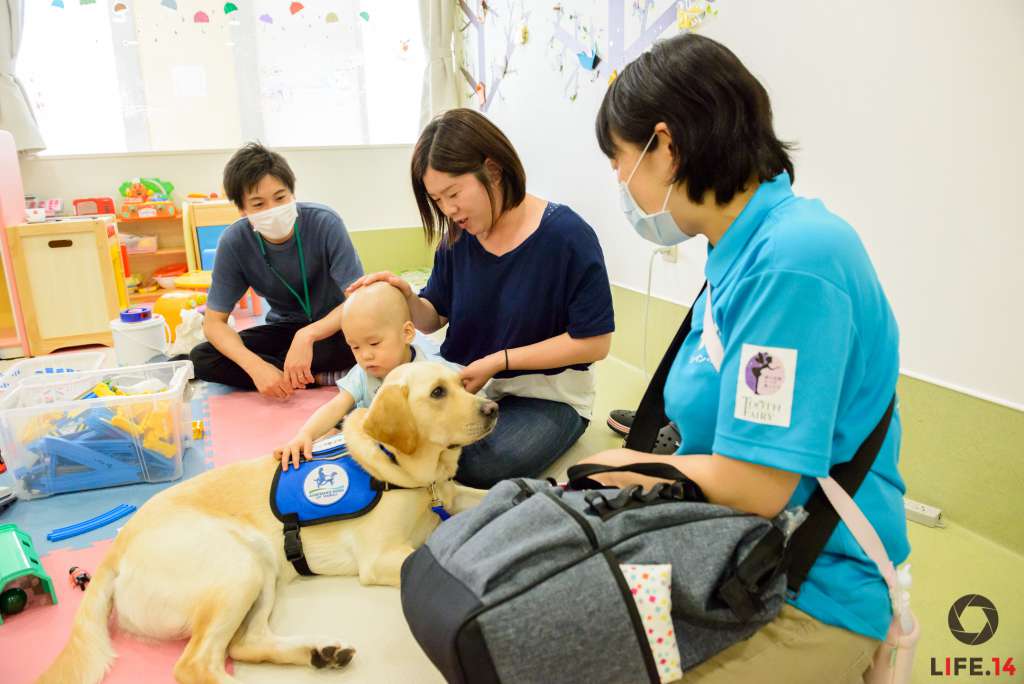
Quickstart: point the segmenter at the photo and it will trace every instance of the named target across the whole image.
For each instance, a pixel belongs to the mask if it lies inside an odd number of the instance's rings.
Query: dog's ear
[[[391,446],[401,452],[407,454],[415,452],[419,445],[419,434],[408,401],[408,387],[394,384],[382,387],[374,398],[363,426],[363,430],[367,435],[381,443]]]

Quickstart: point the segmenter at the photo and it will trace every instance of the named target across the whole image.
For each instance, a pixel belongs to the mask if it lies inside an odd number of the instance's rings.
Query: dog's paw
[[[354,648],[337,645],[332,645],[324,647],[311,649],[311,665],[315,668],[319,669],[330,668],[342,668],[350,662],[355,654]]]

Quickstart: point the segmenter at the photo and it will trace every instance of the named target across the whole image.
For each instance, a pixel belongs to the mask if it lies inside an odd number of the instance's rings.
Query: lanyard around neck
[[[298,221],[297,219],[293,229],[294,230],[299,259],[299,263],[302,275],[302,281],[304,298],[297,293],[286,280],[273,266],[268,258],[262,236],[258,232],[256,235],[260,251],[267,265],[272,272],[295,298],[311,323],[313,321],[308,285],[307,276],[301,239],[301,234],[298,227]]]

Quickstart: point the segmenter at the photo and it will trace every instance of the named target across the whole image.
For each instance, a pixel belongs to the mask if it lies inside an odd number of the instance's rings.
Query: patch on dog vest
[[[311,459],[303,461],[298,468],[291,468],[287,471],[277,470],[272,483],[270,497],[271,508],[276,517],[283,522],[296,519],[300,526],[324,523],[362,516],[374,508],[380,500],[382,492],[373,486],[372,478],[349,453],[341,434],[316,442]]]

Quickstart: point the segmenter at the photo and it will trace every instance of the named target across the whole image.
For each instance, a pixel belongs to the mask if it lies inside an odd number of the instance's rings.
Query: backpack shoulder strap
[[[819,484],[805,506],[808,516],[787,542],[782,531],[775,525],[758,542],[737,566],[733,574],[720,583],[717,594],[741,620],[746,621],[760,609],[760,597],[766,584],[783,571],[787,573],[787,583],[791,598],[795,597],[810,570],[838,523],[840,516]],[[830,474],[832,482],[852,499],[878,454],[889,427],[895,404],[895,395],[882,417],[851,460],[833,467]],[[889,583],[892,578],[883,572],[883,578]]]
[[[691,330],[693,307],[708,285],[705,281],[664,355],[650,381],[638,408],[625,443],[626,448],[648,453],[652,452],[659,432],[668,422],[664,409],[664,388],[669,372],[682,345]]]
[[[787,577],[789,590],[795,595],[838,524],[840,516],[819,485],[804,506],[809,517],[794,533],[787,547]],[[896,399],[894,395],[878,423],[861,445],[852,459],[831,469],[830,475],[852,498],[863,481],[875,460],[885,439],[893,415]]]

